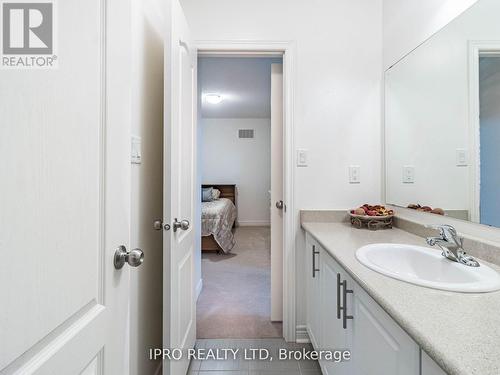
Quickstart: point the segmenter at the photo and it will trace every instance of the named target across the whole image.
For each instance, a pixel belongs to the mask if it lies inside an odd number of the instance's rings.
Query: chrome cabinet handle
[[[167,231],[170,230],[171,227],[170,224],[166,223],[167,224],[163,224],[162,220],[158,219],[153,222],[153,229],[159,231],[163,229]]]
[[[337,273],[337,319],[340,319],[341,317],[341,313],[342,309],[341,304],[341,277],[340,273]]]
[[[343,316],[343,328],[347,330],[347,320],[349,319],[353,320],[353,316],[347,314],[347,294],[349,293],[353,294],[353,290],[347,289],[347,283],[345,279],[343,282],[342,280],[343,296],[343,304],[342,308]]]
[[[144,254],[142,250],[137,248],[130,251],[126,250],[125,246],[121,245],[116,250],[114,256],[114,265],[116,269],[121,269],[126,262],[132,267],[138,267],[143,263],[144,259]]]
[[[185,230],[189,229],[190,224],[188,220],[183,220],[179,221],[177,220],[179,219],[175,218],[173,224],[173,230],[175,233],[178,229]]]
[[[277,201],[276,204],[276,208],[280,210],[283,210],[284,206],[284,202],[281,200],[279,201]]]
[[[318,268],[316,268],[316,255],[319,255],[320,252],[315,250],[315,245],[313,245],[312,248],[312,277],[315,278],[316,274],[316,272],[318,272],[321,270]]]

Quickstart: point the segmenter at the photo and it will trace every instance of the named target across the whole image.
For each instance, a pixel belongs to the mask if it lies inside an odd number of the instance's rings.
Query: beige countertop
[[[477,294],[456,293],[425,288],[387,277],[369,269],[357,261],[354,254],[359,247],[373,243],[401,243],[427,246],[423,238],[397,228],[386,230],[374,231],[353,228],[349,223],[302,222],[302,227],[328,251],[331,255],[404,330],[450,375],[500,375],[500,292]],[[499,271],[499,266],[487,264]]]

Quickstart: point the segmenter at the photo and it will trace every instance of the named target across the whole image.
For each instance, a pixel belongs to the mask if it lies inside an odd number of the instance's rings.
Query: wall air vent
[[[240,139],[249,139],[254,138],[254,129],[239,129],[239,130],[238,134]]]

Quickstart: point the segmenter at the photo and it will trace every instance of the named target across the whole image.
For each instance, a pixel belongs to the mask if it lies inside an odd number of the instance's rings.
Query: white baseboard
[[[307,331],[307,327],[304,325],[297,325],[296,328],[296,342],[299,343],[310,343],[310,339]]]
[[[203,279],[200,278],[200,279],[197,284],[195,292],[196,292],[196,300],[198,300],[198,299],[203,287]]]
[[[247,226],[270,226],[270,222],[268,221],[244,221],[238,220],[237,222],[238,226],[244,227]]]

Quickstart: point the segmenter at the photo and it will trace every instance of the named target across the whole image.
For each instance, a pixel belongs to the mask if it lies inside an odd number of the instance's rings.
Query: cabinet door
[[[350,319],[345,329],[343,328],[342,313],[340,309],[343,303],[343,299],[341,283],[344,279],[345,274],[341,267],[337,264],[331,256],[322,250],[320,255],[321,259],[320,270],[321,268],[321,294],[322,298],[321,311],[321,335],[322,349],[329,350],[350,350],[350,344],[349,336],[352,328]],[[351,366],[350,361],[336,363],[332,361],[320,361],[324,375],[352,375]]]
[[[307,328],[310,340],[315,348],[319,348],[321,344],[319,335],[320,329],[321,294],[320,283],[321,273],[319,269],[320,257],[319,251],[320,247],[314,240],[309,237],[308,236],[306,252],[306,270],[307,286],[307,306],[306,310],[307,316]]]
[[[351,356],[356,375],[419,375],[419,347],[362,288],[352,282],[354,292],[352,296],[353,303],[352,348]]]
[[[305,262],[304,273],[306,280],[306,326],[309,337],[312,342],[312,335],[311,324],[314,307],[312,306],[313,302],[313,296],[312,298],[313,290],[313,281],[310,270],[312,266],[311,255],[313,244],[308,234],[306,237]]]
[[[422,349],[421,354],[421,375],[446,375],[446,374],[427,354]]]

